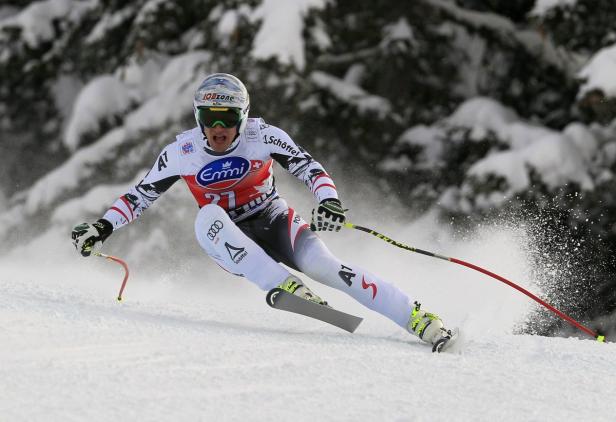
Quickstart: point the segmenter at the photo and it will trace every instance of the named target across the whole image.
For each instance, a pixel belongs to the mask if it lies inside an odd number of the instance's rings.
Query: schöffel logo
[[[236,184],[240,181],[248,174],[251,167],[250,162],[244,158],[240,157],[228,157],[213,161],[202,168],[196,175],[196,180],[198,184],[209,189],[220,190],[228,189]]]

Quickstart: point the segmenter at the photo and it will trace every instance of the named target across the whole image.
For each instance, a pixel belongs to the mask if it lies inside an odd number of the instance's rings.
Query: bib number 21
[[[212,204],[218,205],[221,199],[227,200],[227,208],[232,209],[236,207],[235,195],[234,191],[229,191],[225,192],[221,192],[220,194],[212,193],[205,193],[204,195],[209,202]]]

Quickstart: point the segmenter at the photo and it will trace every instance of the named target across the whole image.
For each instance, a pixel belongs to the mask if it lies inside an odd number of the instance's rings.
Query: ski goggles
[[[221,126],[225,128],[230,128],[235,127],[239,124],[241,119],[240,110],[236,108],[220,107],[199,107],[197,110],[197,119],[204,127],[211,128],[217,126]]]

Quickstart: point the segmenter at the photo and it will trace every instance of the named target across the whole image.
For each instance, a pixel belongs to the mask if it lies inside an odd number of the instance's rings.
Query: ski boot
[[[420,310],[421,304],[415,301],[413,309],[407,325],[407,330],[427,343],[432,344],[432,352],[440,352],[447,344],[453,338],[457,335],[456,331],[453,332],[444,328],[442,320],[437,315]]]
[[[290,275],[285,281],[277,287],[301,298],[318,304],[327,306],[327,302],[323,300],[302,283],[300,279],[292,275]]]

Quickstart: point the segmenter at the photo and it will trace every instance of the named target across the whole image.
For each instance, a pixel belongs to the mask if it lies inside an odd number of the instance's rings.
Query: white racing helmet
[[[204,128],[198,117],[198,108],[203,107],[225,107],[237,109],[240,116],[240,119],[237,125],[238,133],[238,137],[244,130],[246,126],[250,105],[249,95],[247,90],[241,80],[232,75],[224,73],[215,73],[206,77],[200,85],[195,94],[193,105],[196,122],[204,133]]]

